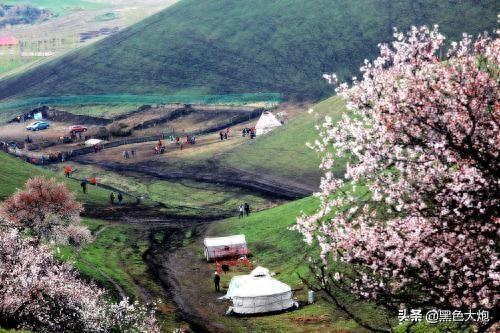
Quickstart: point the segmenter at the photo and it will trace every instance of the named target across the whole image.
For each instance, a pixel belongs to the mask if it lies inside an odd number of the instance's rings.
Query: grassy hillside
[[[253,261],[274,271],[279,272],[280,279],[287,283],[296,284],[301,283],[296,273],[304,274],[307,270],[307,263],[305,259],[308,253],[307,249],[300,233],[287,229],[295,223],[296,216],[302,211],[309,213],[313,213],[318,206],[319,200],[313,197],[308,197],[267,210],[253,214],[243,219],[232,218],[217,222],[211,225],[208,234],[215,236],[222,236],[236,234],[245,234],[249,247],[254,254]],[[282,258],[287,258],[285,263]]]
[[[67,179],[62,174],[56,174],[50,171],[37,166],[32,165],[0,151],[0,200],[4,199],[13,193],[18,189],[22,189],[27,179],[37,176],[42,176],[48,178],[56,178],[57,181],[66,183],[67,187],[75,194],[78,200],[89,204],[100,205],[107,204],[109,192],[101,188],[97,188],[93,186],[87,186],[87,194],[83,194],[79,182],[75,180]],[[124,202],[130,201],[126,196]]]
[[[325,116],[330,116],[335,121],[339,120],[345,110],[345,102],[339,97],[332,97],[314,106],[312,115],[306,112],[299,115],[283,126],[255,140],[251,140],[236,149],[219,156],[220,160],[236,168],[265,174],[269,174],[279,177],[294,180],[314,187],[318,185],[322,172],[319,168],[320,159],[317,153],[307,147],[305,142],[313,142],[319,135],[314,125],[321,124]],[[343,173],[343,166],[338,168],[337,174]]]
[[[378,43],[391,39],[392,27],[407,29],[410,25],[440,24],[444,33],[455,39],[464,31],[474,33],[495,27],[500,6],[496,0],[475,1],[391,0],[316,0],[312,1],[294,0],[271,1],[267,0],[227,0],[211,1],[183,0],[175,5],[101,42],[0,83],[0,99],[15,96],[39,96],[77,94],[129,93],[142,94],[150,93],[167,94],[208,94],[262,92],[279,92],[290,98],[315,99],[326,96],[332,92],[321,77],[324,72],[336,72],[344,78],[356,73],[363,59],[374,57]]]
[[[309,214],[315,211],[319,203],[318,198],[309,197],[264,211],[253,214],[243,219],[233,218],[217,222],[211,225],[207,233],[214,236],[221,236],[241,233],[245,235],[250,249],[253,255],[251,259],[254,266],[261,265],[276,273],[276,278],[292,286],[295,291],[295,296],[302,300],[306,299],[307,287],[302,284],[298,275],[307,276],[308,269],[307,258],[318,249],[309,247],[303,242],[302,237],[298,232],[288,229],[295,224],[296,217],[302,211]],[[357,324],[348,318],[340,311],[322,299],[318,298],[317,302],[312,305],[304,307],[292,312],[273,316],[254,317],[248,323],[254,327],[255,331],[272,332],[364,332]],[[357,302],[351,297],[347,295],[338,295],[352,310],[363,318],[370,319],[374,322],[383,322],[386,314],[370,304]],[[242,274],[236,271],[226,275],[222,275],[222,285],[227,286],[232,276]],[[241,323],[233,323],[237,329]],[[246,331],[236,329],[234,331]]]
[[[81,179],[85,178],[89,179],[98,175],[98,180],[100,184],[108,185],[141,199],[142,204],[154,206],[159,203],[163,204],[161,211],[168,215],[174,215],[186,217],[205,217],[203,218],[237,215],[237,207],[243,202],[248,202],[254,211],[266,209],[280,202],[261,197],[249,191],[237,188],[229,188],[222,185],[192,181],[188,180],[170,181],[147,178],[138,178],[117,173],[94,166],[87,166],[75,163],[70,163],[73,169],[72,176]],[[64,173],[64,164],[51,166],[59,174]]]

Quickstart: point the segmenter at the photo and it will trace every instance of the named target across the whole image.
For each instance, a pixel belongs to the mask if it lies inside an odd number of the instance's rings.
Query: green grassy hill
[[[11,195],[18,189],[23,189],[26,181],[30,178],[37,176],[42,176],[46,178],[54,178],[59,182],[64,182],[71,191],[76,194],[76,198],[80,201],[88,204],[97,205],[103,205],[108,204],[108,200],[109,191],[104,189],[92,186],[87,186],[87,194],[82,193],[79,181],[65,178],[62,174],[58,174],[34,165],[28,163],[0,151],[0,201]],[[131,200],[126,196],[124,200],[126,202]]]
[[[336,96],[320,102],[313,107],[314,111],[312,114],[305,112],[297,116],[281,127],[255,140],[251,140],[227,153],[218,156],[220,161],[239,169],[270,175],[299,182],[312,187],[317,187],[323,172],[319,169],[320,159],[317,153],[306,146],[306,142],[314,142],[318,137],[318,132],[315,127],[323,122],[325,116],[330,116],[334,122],[338,121],[346,110],[345,103],[340,97]],[[344,174],[344,166],[341,162],[335,174],[340,175]]]
[[[297,273],[304,275],[307,271],[307,258],[308,250],[299,233],[288,229],[294,224],[297,216],[303,211],[310,214],[316,210],[319,204],[319,200],[313,197],[309,197],[295,201],[267,210],[252,214],[244,219],[232,218],[220,221],[211,225],[207,234],[215,236],[223,236],[237,234],[245,234],[250,249],[254,255],[252,260],[263,266],[270,268],[271,270],[279,272],[280,280],[292,284],[299,284],[300,282]],[[282,260],[287,257],[286,261]]]
[[[164,94],[212,94],[262,92],[278,92],[286,97],[317,100],[333,93],[321,77],[324,72],[336,72],[343,78],[356,74],[362,61],[376,55],[376,44],[392,39],[392,26],[407,30],[411,25],[440,24],[444,33],[454,39],[464,31],[474,33],[495,27],[500,6],[496,0],[435,1],[431,0],[356,0],[283,0],[279,1],[261,0],[227,0],[211,1],[183,0],[175,5],[105,40],[14,77],[8,78],[0,84],[0,98],[78,94],[128,93],[141,94],[151,93]]]

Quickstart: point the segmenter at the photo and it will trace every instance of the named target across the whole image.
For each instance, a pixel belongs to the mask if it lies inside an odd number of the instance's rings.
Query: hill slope
[[[444,33],[455,38],[462,32],[474,33],[495,27],[500,5],[494,0],[477,1],[389,0],[316,0],[312,1],[294,0],[271,1],[267,0],[228,0],[210,1],[182,0],[177,4],[101,42],[34,69],[17,77],[10,78],[0,84],[0,99],[15,96],[40,96],[74,94],[97,94],[108,93],[213,94],[255,92],[279,92],[288,97],[307,99],[318,99],[332,93],[321,77],[324,72],[337,72],[344,78],[356,73],[364,58],[375,56],[377,43],[391,39],[392,27],[406,29],[411,25],[440,24]]]
[[[221,163],[238,169],[272,176],[306,185],[312,190],[316,189],[324,172],[319,169],[320,159],[317,153],[306,146],[306,142],[314,142],[318,137],[318,132],[315,127],[323,122],[325,116],[331,117],[334,122],[338,121],[346,110],[344,101],[338,96],[334,96],[313,106],[314,112],[310,114],[306,112],[300,114],[281,127],[255,140],[251,140],[236,148],[217,157]],[[336,175],[342,175],[346,167],[340,163],[336,169]]]
[[[87,194],[83,194],[80,187],[80,182],[72,179],[68,179],[61,175],[33,165],[11,156],[3,152],[0,152],[0,201],[11,195],[18,189],[24,188],[25,182],[30,178],[37,176],[41,176],[47,178],[54,178],[59,182],[64,182],[70,191],[75,193],[77,200],[92,205],[104,205],[108,204],[109,191],[98,187],[88,186]],[[129,198],[127,196],[124,201],[129,202]]]

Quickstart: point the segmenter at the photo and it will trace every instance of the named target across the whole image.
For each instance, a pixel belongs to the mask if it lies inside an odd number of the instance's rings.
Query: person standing
[[[248,203],[245,203],[244,205],[244,209],[246,216],[249,216],[250,212],[250,208]]]
[[[119,206],[122,206],[123,196],[124,195],[120,192],[119,191],[117,198],[118,198],[118,202]]]
[[[243,204],[240,204],[239,209],[239,218],[243,218],[244,214],[244,208]]]
[[[71,169],[69,164],[67,164],[65,168],[65,171],[64,171],[66,178],[69,178],[70,177]]]
[[[220,140],[223,141],[224,139],[224,135],[222,131],[219,132],[220,138]]]
[[[215,290],[216,292],[220,292],[220,277],[217,271],[215,271],[214,276],[214,280]]]
[[[111,205],[114,205],[115,196],[113,191],[112,193],[111,191],[110,196],[110,201]]]
[[[85,194],[87,189],[87,180],[85,179],[81,182],[80,186],[81,185],[83,193]]]

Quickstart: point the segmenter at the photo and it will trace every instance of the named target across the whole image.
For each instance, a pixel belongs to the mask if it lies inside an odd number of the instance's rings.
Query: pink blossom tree
[[[136,303],[130,303],[126,298],[117,304],[108,303],[105,292],[91,283],[81,280],[69,264],[58,262],[53,256],[48,246],[31,241],[25,237],[21,237],[16,229],[4,228],[0,230],[0,326],[10,328],[24,328],[39,332],[128,332],[155,333],[160,332],[153,311]]]
[[[26,328],[38,332],[106,332],[155,333],[159,332],[154,313],[151,309],[138,303],[131,303],[125,298],[119,304],[109,303],[105,291],[86,281],[80,279],[77,273],[69,264],[60,262],[55,259],[49,246],[43,242],[48,240],[76,245],[92,240],[88,229],[79,225],[82,206],[68,190],[64,184],[58,184],[54,179],[48,180],[40,177],[36,177],[27,181],[25,190],[18,191],[6,200],[0,207],[0,327]]]
[[[70,242],[74,244],[82,242],[86,242],[90,240],[90,233],[86,227],[79,226],[80,220],[80,214],[83,209],[81,205],[63,183],[57,183],[55,179],[46,179],[42,177],[34,177],[26,182],[25,189],[19,190],[14,194],[5,200],[0,206],[0,214],[15,227],[21,230],[28,230],[35,236],[38,241],[45,240],[55,241],[59,243],[63,243]]]
[[[314,215],[298,217],[296,226],[308,242],[317,242],[321,249],[321,258],[330,267],[349,267],[322,275],[322,283],[347,289],[358,297],[376,302],[394,310],[403,305],[407,307],[433,307],[467,310],[487,309],[493,317],[480,328],[485,329],[498,320],[500,273],[498,253],[500,192],[500,66],[500,40],[484,34],[475,39],[467,35],[444,52],[444,38],[436,28],[413,28],[406,34],[396,31],[394,43],[380,45],[380,56],[372,62],[366,61],[361,69],[363,76],[361,81],[354,79],[351,87],[342,83],[337,90],[347,100],[349,110],[336,125],[328,117],[320,129],[320,138],[311,146],[323,155],[321,166],[325,171],[320,187],[321,206]],[[336,161],[348,157],[345,177],[336,178],[330,170]]]

